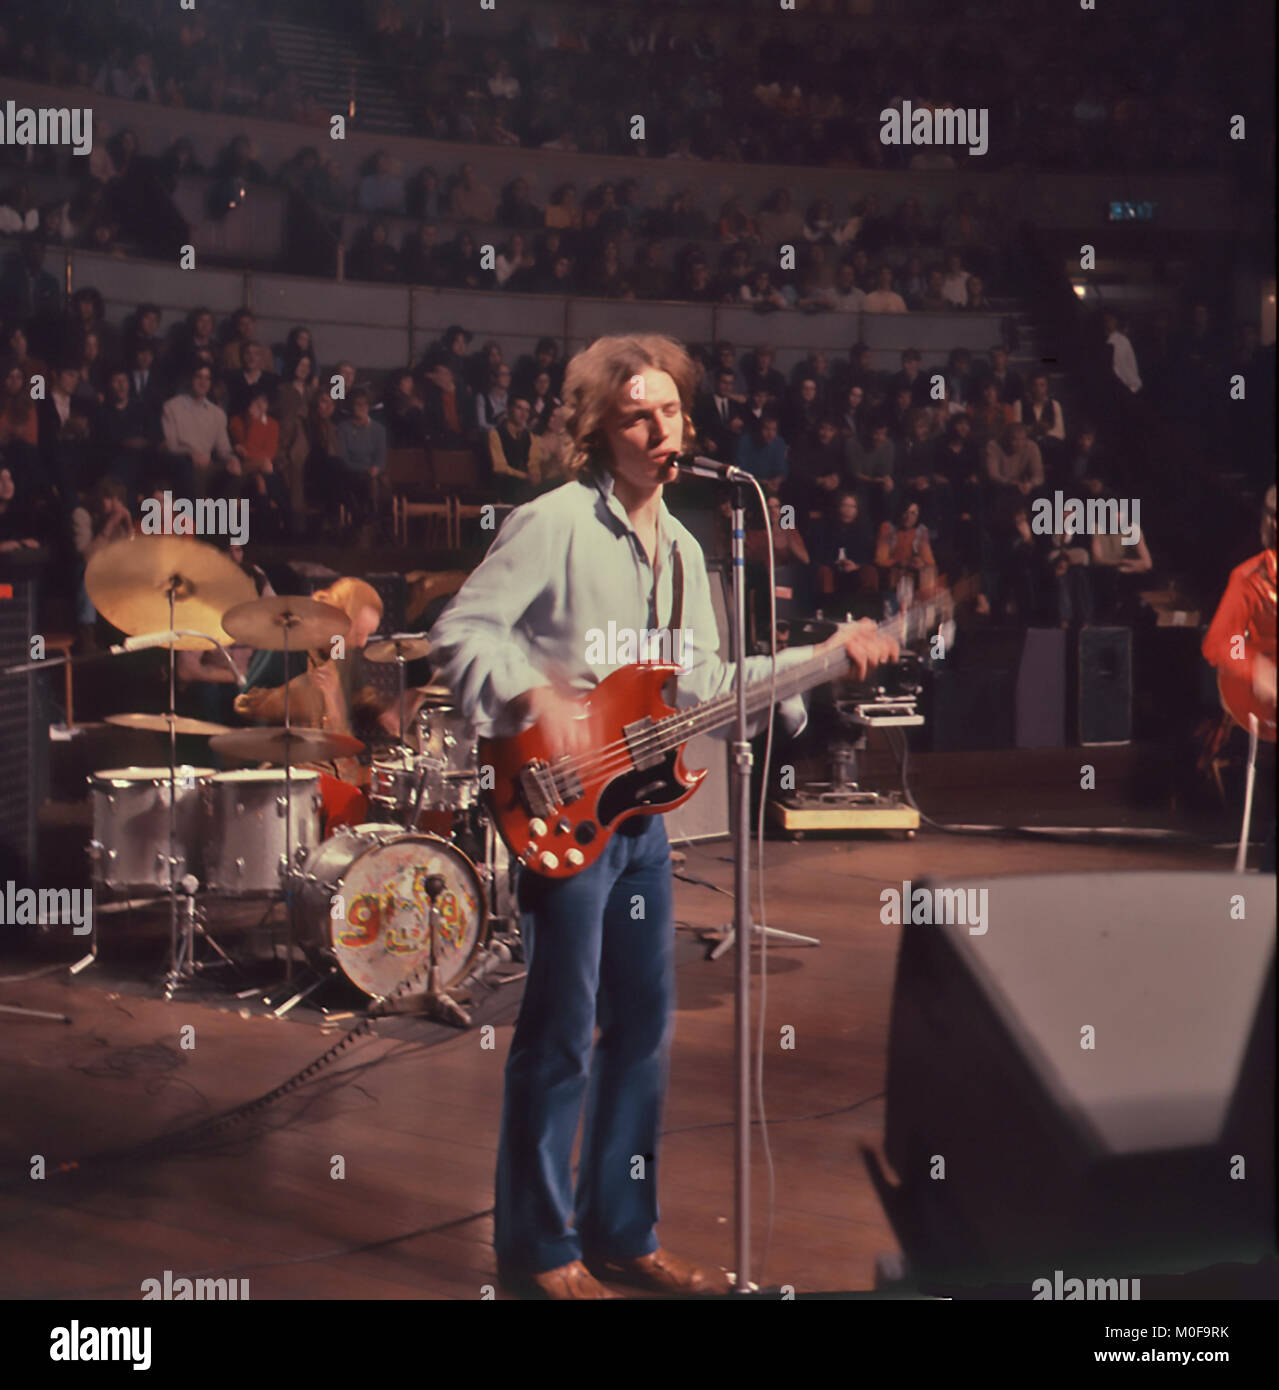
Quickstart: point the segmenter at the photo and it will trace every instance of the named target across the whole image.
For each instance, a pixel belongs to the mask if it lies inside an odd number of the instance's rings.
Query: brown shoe
[[[591,1260],[591,1270],[598,1278],[630,1284],[658,1292],[674,1294],[728,1294],[733,1286],[724,1272],[705,1270],[660,1248],[650,1254],[628,1260]]]
[[[581,1261],[573,1261],[560,1267],[528,1276],[521,1283],[521,1290],[532,1296],[552,1300],[616,1299],[620,1296],[602,1286],[592,1275]]]

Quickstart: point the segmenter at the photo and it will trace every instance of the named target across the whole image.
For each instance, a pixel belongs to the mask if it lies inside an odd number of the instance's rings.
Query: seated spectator
[[[1044,485],[1045,477],[1040,450],[1028,438],[1025,424],[1012,423],[1006,427],[1003,438],[992,438],[987,442],[985,456],[986,474],[995,507],[995,520],[1005,523],[1021,499],[1028,498]]]
[[[848,387],[844,403],[844,410],[838,421],[839,432],[843,441],[853,438],[862,439],[867,433],[867,420],[865,408],[865,392],[860,384]]]
[[[989,351],[989,367],[982,375],[982,380],[993,382],[997,389],[997,398],[1000,403],[1011,407],[1024,396],[1025,392],[1021,376],[1009,369],[1007,349],[998,344]]]
[[[635,265],[629,278],[637,299],[645,300],[660,300],[674,298],[674,286],[671,274],[660,262],[660,244],[651,240],[644,243],[638,250]]]
[[[88,595],[84,582],[85,567],[92,556],[119,540],[128,539],[134,535],[133,519],[125,502],[123,485],[117,480],[107,477],[97,482],[83,503],[74,507],[70,515],[72,543],[78,557],[76,615],[78,630],[77,651],[97,650],[95,631],[97,612]]]
[[[528,460],[529,479],[535,491],[543,491],[561,484],[568,479],[573,447],[572,437],[567,427],[568,408],[557,400],[551,410],[544,431],[532,436]]]
[[[775,365],[775,351],[770,344],[760,344],[742,360],[741,371],[749,384],[761,383],[773,405],[780,407],[783,403],[786,392],[785,378]]]
[[[1141,610],[1140,594],[1149,584],[1153,562],[1143,535],[1138,530],[1135,544],[1128,545],[1121,533],[1097,533],[1092,536],[1090,554],[1095,617],[1097,621],[1130,624],[1139,618]],[[1108,496],[1110,491],[1102,486],[1093,495]]]
[[[1128,392],[1135,394],[1141,390],[1142,383],[1133,346],[1127,335],[1120,331],[1120,322],[1117,314],[1110,310],[1103,312],[1103,331],[1105,335],[1105,345],[1113,375]]]
[[[916,348],[907,348],[901,355],[902,368],[889,382],[890,391],[894,394],[903,389],[910,391],[912,408],[925,408],[930,403],[930,377],[922,371],[922,356]]]
[[[551,390],[551,374],[547,371],[541,371],[535,376],[532,390],[527,396],[530,408],[529,426],[533,434],[540,434],[547,428],[553,411],[561,403]]]
[[[834,284],[827,296],[828,307],[834,312],[859,312],[864,309],[866,296],[856,285],[854,268],[850,262],[843,262],[837,269]]]
[[[745,430],[737,440],[733,461],[736,466],[749,472],[761,482],[767,493],[778,493],[788,473],[788,452],[786,444],[779,436],[779,423],[776,416],[766,413],[755,428]]]
[[[504,363],[504,354],[500,342],[495,339],[488,339],[467,359],[463,379],[469,391],[477,395],[489,389],[493,372]]]
[[[719,217],[715,225],[714,234],[717,240],[725,244],[740,243],[753,247],[760,241],[758,229],[754,221],[743,209],[739,197],[730,197],[721,205]]]
[[[890,498],[895,488],[894,475],[896,460],[896,448],[889,436],[889,422],[881,416],[872,423],[869,441],[864,445],[857,435],[851,436],[845,443],[846,471],[858,490],[863,508],[874,525],[886,516],[890,506]]]
[[[278,466],[288,487],[289,511],[296,534],[303,524],[307,497],[306,470],[311,451],[309,425],[313,400],[318,388],[312,357],[304,351],[285,358],[291,361],[291,367],[276,392],[274,413],[279,423]]]
[[[45,479],[57,492],[64,506],[70,506],[79,491],[95,482],[90,451],[91,423],[89,403],[74,395],[81,376],[77,364],[64,362],[53,369],[49,397],[37,403],[39,451],[41,455]]]
[[[306,433],[309,449],[303,473],[306,499],[324,507],[330,520],[336,520],[337,509],[347,494],[347,472],[340,456],[337,430],[339,422],[336,417],[334,399],[328,391],[316,391],[311,400]]]
[[[549,337],[542,337],[538,342],[532,355],[525,354],[517,361],[512,377],[511,387],[515,394],[527,397],[533,392],[536,379],[541,372],[546,372],[550,379],[550,393],[558,398],[562,393],[565,364],[559,360],[556,341]]]
[[[409,216],[434,224],[448,213],[448,201],[441,190],[436,170],[430,166],[424,166],[412,180],[406,190],[406,210]]]
[[[1072,484],[1081,484],[1085,479],[1100,478],[1108,475],[1107,455],[1097,446],[1096,432],[1091,425],[1082,425],[1069,453],[1069,462],[1066,472],[1067,481]]]
[[[748,281],[739,288],[740,301],[759,310],[788,308],[788,303],[784,295],[772,284],[770,272],[767,267],[761,266],[754,268]]]
[[[491,223],[496,219],[496,201],[491,191],[478,180],[474,165],[468,162],[463,165],[449,198],[449,214],[452,219],[468,222]]]
[[[835,421],[829,417],[821,417],[814,433],[804,435],[792,446],[789,475],[780,495],[796,509],[803,529],[808,532],[812,522],[830,513],[838,490],[844,485],[844,447]]]
[[[346,494],[356,525],[367,521],[369,509],[376,505],[379,481],[386,471],[387,437],[385,427],[371,418],[369,392],[358,387],[349,397],[352,415],[337,426],[338,456],[346,473]]]
[[[784,407],[780,426],[783,437],[793,447],[803,438],[814,436],[823,411],[816,377],[806,375],[799,380]]]
[[[240,462],[239,491],[249,499],[251,528],[256,536],[279,540],[288,530],[288,486],[275,466],[279,445],[279,425],[268,413],[270,397],[265,386],[251,392],[247,411],[230,419],[229,432],[235,454]]]
[[[710,392],[700,392],[695,398],[692,417],[701,447],[711,456],[725,461],[730,460],[745,423],[745,412],[742,403],[734,398],[735,376],[732,370],[723,370],[716,373],[714,389]]]
[[[715,369],[717,373],[729,372],[733,373],[734,397],[740,401],[744,399],[746,394],[746,384],[744,376],[737,364],[736,350],[732,343],[726,340],[722,340],[715,345],[714,354]]]
[[[503,502],[516,503],[525,499],[531,482],[529,462],[533,447],[533,437],[528,428],[529,402],[521,397],[513,397],[500,425],[490,428],[488,432],[488,450],[494,481],[499,497]]]
[[[582,287],[585,293],[601,298],[632,299],[636,296],[623,272],[616,242],[611,240],[605,243],[600,257],[588,273]]]
[[[925,597],[937,590],[938,576],[928,529],[920,520],[920,509],[917,502],[910,500],[899,505],[897,525],[885,520],[879,528],[876,541],[875,562],[882,589],[895,594],[903,581],[909,582],[916,597]]]
[[[233,373],[239,370],[243,363],[243,347],[256,341],[255,319],[251,311],[242,307],[228,319],[221,345],[217,352],[217,360],[222,372]]]
[[[690,303],[708,303],[717,302],[721,297],[718,288],[712,280],[710,269],[703,259],[696,259],[689,264],[684,282],[677,297]]]
[[[225,383],[227,412],[230,417],[246,414],[250,397],[260,389],[266,391],[269,401],[274,400],[280,383],[275,373],[264,368],[267,358],[266,349],[259,343],[253,341],[242,344],[240,350],[240,369],[226,374]]]
[[[31,399],[23,366],[10,356],[2,369],[4,379],[0,383],[0,449],[18,477],[33,478],[37,468],[39,433],[38,413]]]
[[[400,252],[399,277],[403,282],[413,285],[434,286],[441,282],[440,248],[437,242],[438,227],[432,222],[422,222],[416,230],[406,236]]]
[[[961,253],[953,251],[946,256],[946,269],[943,278],[942,291],[945,298],[954,306],[958,308],[966,307],[968,300],[968,283],[970,272],[963,267]]]
[[[347,268],[350,278],[381,283],[392,283],[397,280],[399,271],[399,257],[390,240],[390,230],[387,222],[380,217],[375,219],[357,235],[347,260]]]
[[[104,367],[110,369],[123,362],[123,348],[121,335],[117,329],[106,321],[104,300],[98,290],[85,286],[73,295],[70,302],[69,341],[74,346],[77,341],[82,343],[85,335],[92,333],[98,337]]]
[[[1051,576],[1054,602],[1053,619],[1063,628],[1090,624],[1093,620],[1093,596],[1091,580],[1091,554],[1083,536],[1054,534],[1046,558]]]
[[[740,302],[742,286],[750,284],[754,273],[748,250],[744,247],[734,246],[729,251],[726,259],[721,261],[721,269],[717,282],[722,301],[736,303]]]
[[[983,445],[989,440],[995,440],[1001,437],[1009,424],[1013,422],[1012,407],[999,401],[999,389],[995,381],[987,379],[981,386],[979,401],[973,413],[975,433],[979,443]]]
[[[412,372],[406,369],[391,374],[388,379],[384,403],[383,422],[387,432],[388,447],[396,449],[422,447],[425,440],[425,406],[416,389]]]
[[[836,234],[839,229],[831,199],[819,196],[810,204],[803,221],[802,232],[804,239],[811,243],[819,243],[834,244]]]
[[[7,463],[0,463],[0,553],[24,549],[36,549],[52,540],[56,522],[47,509],[38,505],[30,488],[20,488],[14,473]]]
[[[860,514],[860,505],[855,491],[845,490],[838,494],[836,512],[824,517],[814,531],[812,551],[816,572],[814,589],[819,598],[834,598],[839,606],[846,605],[855,617],[879,617],[880,606],[876,598],[880,585],[875,562],[875,539],[870,526]]]
[[[912,306],[922,312],[937,313],[953,310],[956,306],[944,293],[943,270],[939,267],[931,267],[927,273],[925,287],[916,304]]]
[[[775,189],[756,215],[756,225],[761,243],[770,251],[774,251],[779,244],[796,244],[804,234],[804,219],[793,207],[790,193],[785,187]]]
[[[358,186],[356,204],[359,211],[369,214],[385,213],[398,215],[405,213],[405,187],[399,161],[386,151],[379,151],[374,157],[373,166],[361,179]]]
[[[422,381],[422,392],[425,410],[425,426],[428,443],[438,447],[452,449],[464,447],[473,416],[473,407],[468,392],[460,388],[454,373],[444,360],[430,357]]]
[[[495,279],[498,287],[516,292],[532,292],[536,282],[536,261],[523,236],[517,233],[512,235],[503,249],[495,258]]]
[[[907,260],[901,274],[899,288],[911,311],[918,308],[927,288],[927,281],[923,266],[922,258],[914,253]]]
[[[108,475],[117,478],[124,485],[126,498],[130,503],[137,497],[144,470],[161,438],[158,415],[150,404],[134,397],[130,389],[129,373],[118,367],[109,380],[110,397],[100,406],[94,430],[95,441],[101,451],[100,476]]]
[[[576,185],[567,181],[554,189],[544,215],[544,226],[564,230],[578,230],[581,226],[581,210],[578,205]]]
[[[960,307],[969,312],[980,313],[992,313],[997,312],[985,296],[984,283],[978,275],[970,274],[967,280],[967,294],[965,303]]]
[[[487,432],[499,426],[506,414],[510,397],[511,369],[504,362],[489,367],[487,388],[476,397],[476,424],[478,428]]]
[[[1029,394],[1012,405],[1013,421],[1026,424],[1028,437],[1037,444],[1044,456],[1045,465],[1053,475],[1057,476],[1064,461],[1065,439],[1064,415],[1060,404],[1050,396],[1047,372],[1035,371],[1029,378]]]
[[[907,313],[905,301],[893,288],[894,275],[891,266],[882,265],[877,274],[877,287],[866,296],[864,311],[871,313]]]
[[[104,402],[106,398],[110,373],[108,364],[102,355],[100,340],[96,332],[89,331],[81,334],[72,356],[79,359],[79,380],[75,393],[76,397],[86,402],[90,410]]]
[[[474,239],[468,231],[461,231],[442,249],[439,259],[439,284],[456,289],[489,289],[495,282],[494,272],[482,269]]]
[[[959,405],[967,409],[971,403],[970,398],[972,371],[971,354],[967,348],[953,348],[950,354],[945,372],[945,376],[949,397]]]
[[[504,227],[525,231],[545,226],[544,213],[533,203],[527,180],[517,176],[507,184],[497,209],[497,222]]]
[[[771,531],[778,619],[809,608],[809,575],[812,559],[797,525],[782,525],[782,503],[779,497],[771,493],[767,497],[767,529],[758,523],[758,512],[746,531],[744,542],[748,598],[754,613],[756,633],[762,636],[768,633],[770,609],[767,587],[768,569],[768,536]]]

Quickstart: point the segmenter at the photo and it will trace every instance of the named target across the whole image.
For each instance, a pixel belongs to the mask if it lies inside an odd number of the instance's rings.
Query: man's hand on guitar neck
[[[823,653],[843,647],[855,664],[859,679],[864,679],[870,669],[897,659],[900,653],[897,642],[889,636],[879,633],[875,623],[868,618],[855,623],[841,624],[833,635],[819,646],[816,651]]]
[[[589,725],[582,708],[576,700],[559,695],[551,686],[542,686],[527,690],[508,705],[506,712],[522,725],[531,721],[537,724],[543,736],[552,759],[569,754],[579,754],[589,751]]]

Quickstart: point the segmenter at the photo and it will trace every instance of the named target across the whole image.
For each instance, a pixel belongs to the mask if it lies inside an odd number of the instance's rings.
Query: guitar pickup
[[[557,805],[554,779],[545,762],[535,761],[526,765],[519,772],[517,782],[521,803],[530,818],[547,818],[553,814]]]
[[[627,742],[634,768],[641,769],[661,765],[665,757],[665,753],[657,740],[650,740],[650,751],[646,752],[637,751],[646,736],[651,735],[653,727],[653,719],[647,717],[623,726],[623,732]]]

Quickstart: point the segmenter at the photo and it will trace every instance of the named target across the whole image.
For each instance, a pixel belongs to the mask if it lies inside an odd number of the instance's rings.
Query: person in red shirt
[[[279,448],[279,423],[268,415],[269,396],[266,389],[253,391],[247,410],[231,420],[228,429],[236,460],[227,471],[240,473],[241,493],[249,498],[253,525],[264,529],[273,535],[282,535],[287,526],[289,499],[287,484],[274,466]]]
[[[1267,761],[1273,760],[1276,702],[1276,487],[1272,484],[1265,495],[1261,525],[1262,550],[1233,569],[1224,594],[1200,648],[1206,661],[1217,669],[1220,693],[1237,723],[1241,711],[1248,707],[1258,715],[1260,736],[1273,746]],[[1276,864],[1274,807],[1261,865],[1263,872],[1273,872]],[[1271,776],[1260,779],[1261,786],[1274,786]]]

